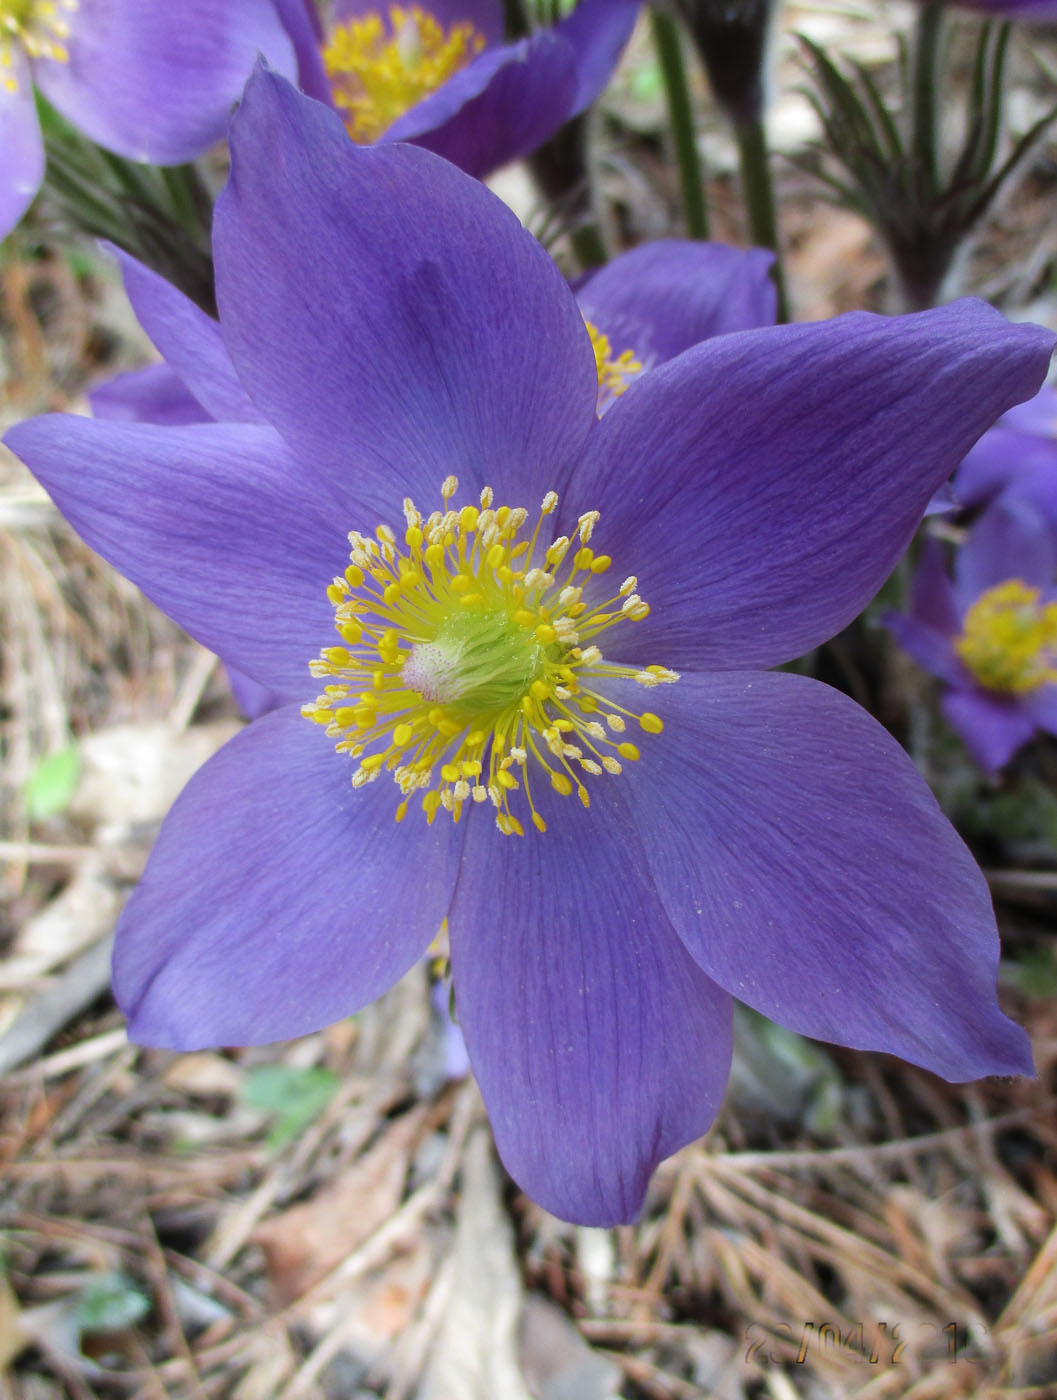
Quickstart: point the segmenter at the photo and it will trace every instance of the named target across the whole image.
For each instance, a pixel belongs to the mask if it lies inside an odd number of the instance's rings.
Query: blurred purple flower
[[[33,94],[34,83],[61,114],[99,144],[130,159],[167,164],[191,160],[224,135],[229,115],[260,52],[284,73],[297,71],[293,48],[271,0],[181,0],[0,0],[0,238],[18,222],[40,185],[44,171],[44,153]]]
[[[509,161],[529,155],[593,102],[608,81],[634,26],[642,0],[581,0],[569,16],[514,43],[504,43],[504,0],[422,0],[418,3],[391,4],[388,0],[336,0],[330,33],[322,35],[311,0],[279,0],[298,54],[300,86],[306,93],[335,107],[357,143],[406,141],[431,149],[480,179]]]
[[[173,808],[118,928],[114,988],[136,1041],[176,1047],[265,1042],[308,1032],[376,998],[422,955],[447,918],[460,1025],[508,1170],[544,1207],[574,1220],[610,1224],[636,1215],[655,1163],[707,1129],[722,1096],[730,1061],[732,995],[803,1034],[900,1055],[953,1080],[1031,1071],[1027,1039],[996,1005],[997,936],[985,881],[903,750],[848,698],[799,675],[763,671],[813,648],[858,614],[905,549],[930,495],[987,425],[1042,381],[1054,337],[970,301],[895,320],[866,314],[714,337],[640,377],[600,419],[596,365],[580,310],[555,266],[504,205],[452,166],[408,145],[358,150],[333,114],[265,71],[253,77],[232,127],[232,176],[214,221],[218,303],[236,385],[268,419],[162,427],[52,415],[16,426],[7,437],[81,534],[202,642],[288,702],[243,730],[196,775]],[[210,413],[233,392],[229,379],[193,371],[189,337],[175,349],[181,374]]]
[[[998,770],[1039,730],[1057,734],[1057,592],[1054,587],[1057,556],[1052,533],[1040,515],[1025,501],[1008,499],[991,507],[979,520],[956,555],[954,581],[947,575],[939,542],[927,538],[913,582],[910,616],[890,613],[883,620],[904,650],[945,685],[941,704],[944,715],[963,740],[975,762],[988,773]]]
[[[1027,503],[1047,520],[1057,536],[1057,391],[1047,384],[1031,400],[1010,410],[973,447],[955,474],[952,490],[957,504],[962,507],[977,508],[998,501],[1021,501]]]

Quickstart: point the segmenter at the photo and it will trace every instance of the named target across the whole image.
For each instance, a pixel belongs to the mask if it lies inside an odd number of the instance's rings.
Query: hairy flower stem
[[[938,90],[939,55],[944,15],[942,4],[931,1],[920,6],[917,24],[915,52],[913,58],[912,119],[912,146],[920,164],[920,168],[931,190],[935,191],[938,183],[938,127],[936,101]]]
[[[765,132],[761,116],[735,125],[743,190],[752,243],[775,251],[776,258],[772,273],[778,295],[778,322],[785,323],[790,318],[779,244],[776,205]]]
[[[687,230],[691,238],[707,240],[709,236],[709,224],[703,179],[704,173],[696,139],[689,89],[678,30],[672,16],[652,9],[650,13],[655,48],[662,72],[666,92],[670,124],[679,173]]]

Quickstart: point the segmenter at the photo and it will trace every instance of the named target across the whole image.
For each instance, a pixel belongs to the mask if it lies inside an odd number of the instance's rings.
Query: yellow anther
[[[540,814],[533,809],[532,816],[532,820],[537,830],[543,833],[547,831],[547,824]]]
[[[1043,685],[1057,682],[1057,602],[1042,603],[1040,590],[1017,579],[1010,579],[983,592],[965,615],[962,634],[954,643],[958,655],[982,686],[1001,693],[1026,695]]]
[[[599,411],[614,398],[624,394],[632,379],[642,372],[643,366],[631,349],[625,349],[618,355],[614,355],[609,338],[590,321],[585,320],[595,358],[596,370],[599,386]]]
[[[593,599],[593,577],[604,572],[611,561],[586,545],[599,519],[595,511],[579,516],[573,548],[567,535],[539,545],[542,518],[557,508],[555,493],[545,494],[536,526],[519,539],[528,517],[523,507],[493,506],[490,490],[481,492],[481,507],[450,505],[457,485],[451,477],[444,483],[443,508],[424,516],[409,497],[402,502],[406,529],[399,545],[390,527],[381,524],[372,537],[352,531],[349,568],[329,586],[341,646],[324,648],[308,667],[324,690],[302,713],[325,728],[340,753],[359,761],[351,780],[357,789],[388,771],[399,791],[398,821],[416,799],[429,822],[443,809],[456,821],[465,804],[492,802],[500,831],[518,835],[523,829],[514,808],[520,800],[538,832],[547,829],[531,802],[532,771],[541,766],[556,792],[590,802],[588,788],[571,775],[571,763],[586,777],[621,773],[621,761],[638,758],[638,747],[619,740],[628,723],[636,722],[644,733],[660,733],[664,725],[651,711],[638,715],[603,701],[610,678],[633,679],[653,686],[679,677],[661,665],[639,669],[605,661],[596,640],[645,606],[632,579],[619,607]]]

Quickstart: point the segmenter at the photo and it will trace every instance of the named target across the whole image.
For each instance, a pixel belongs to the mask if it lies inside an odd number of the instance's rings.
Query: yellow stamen
[[[20,49],[29,60],[48,59],[59,62],[67,62],[69,58],[67,43],[70,32],[69,18],[78,8],[79,0],[0,0],[0,89],[12,94],[18,90],[19,84],[16,74],[16,56]]]
[[[631,348],[625,349],[618,355],[614,355],[609,337],[590,321],[584,319],[594,352],[599,388],[599,410],[626,391],[631,381],[641,373],[644,367]]]
[[[961,636],[955,642],[955,650],[965,665],[983,687],[1005,694],[1027,694],[1046,684],[1057,682],[1057,602],[1041,603],[1040,590],[1016,578],[994,586],[983,593],[966,613]]]
[[[481,507],[450,508],[458,483],[447,477],[441,491],[445,508],[424,518],[411,501],[405,502],[405,554],[396,544],[395,532],[381,525],[373,536],[351,533],[351,567],[327,587],[342,645],[324,647],[309,671],[325,683],[321,694],[301,711],[358,762],[352,781],[357,788],[388,771],[401,792],[395,818],[402,821],[416,793],[429,822],[443,807],[457,822],[465,801],[493,803],[500,831],[520,836],[526,828],[511,809],[511,798],[526,806],[535,830],[547,829],[533,802],[530,775],[541,772],[554,791],[589,805],[589,795],[576,768],[592,778],[622,772],[622,762],[638,760],[639,748],[621,738],[629,719],[648,735],[661,734],[663,722],[653,712],[634,713],[606,697],[606,680],[619,679],[651,687],[678,680],[678,674],[662,666],[630,667],[606,662],[595,640],[612,627],[626,627],[647,614],[638,594],[621,593],[597,602],[583,596],[598,587],[598,559],[587,546],[598,520],[597,512],[586,513],[558,549],[539,540],[541,526],[558,504],[553,492],[546,493],[531,539],[518,541],[529,515],[522,508],[493,507],[490,487],[481,493]]]
[[[386,15],[375,11],[336,26],[322,54],[336,108],[342,113],[349,134],[358,144],[368,144],[378,139],[400,116],[448,80],[484,48],[487,40],[469,22],[458,22],[446,30],[420,5],[390,5]]]

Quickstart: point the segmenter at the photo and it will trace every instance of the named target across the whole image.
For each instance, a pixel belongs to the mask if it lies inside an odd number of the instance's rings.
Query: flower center
[[[322,54],[335,106],[343,115],[349,133],[358,144],[367,144],[379,138],[402,114],[438,88],[486,46],[486,39],[468,22],[457,22],[446,30],[419,5],[389,5],[386,17],[376,11],[336,26]]]
[[[606,663],[596,640],[611,628],[644,619],[650,611],[631,576],[604,602],[587,600],[612,562],[589,546],[599,513],[581,515],[575,534],[541,543],[541,528],[558,504],[555,492],[546,493],[532,535],[525,537],[527,510],[494,505],[491,487],[481,493],[479,506],[450,507],[458,482],[449,476],[440,490],[445,506],[425,519],[409,498],[404,501],[404,549],[389,525],[378,525],[374,539],[352,532],[350,566],[327,589],[343,645],[324,648],[309,670],[327,682],[321,695],[301,711],[336,740],[336,749],[360,760],[351,780],[356,788],[388,771],[402,794],[395,817],[402,821],[416,793],[429,822],[443,806],[457,822],[465,801],[493,803],[498,828],[506,834],[524,834],[510,801],[523,801],[537,830],[547,830],[530,794],[532,781],[545,780],[562,796],[576,792],[586,808],[590,801],[583,775],[620,774],[623,762],[639,759],[639,749],[624,736],[631,721],[649,735],[662,732],[662,720],[649,711],[638,714],[612,702],[598,689],[611,679],[633,680],[647,688],[678,680],[678,674],[658,664],[640,668]]]
[[[1001,693],[1024,694],[1057,680],[1057,603],[1041,603],[1039,589],[1014,578],[998,584],[984,592],[966,613],[961,636],[955,641],[955,649],[966,666],[984,687]]]
[[[19,85],[15,73],[15,54],[16,44],[31,59],[45,58],[66,63],[69,57],[66,42],[70,31],[69,18],[78,8],[79,0],[0,0],[0,91],[16,92]]]
[[[599,386],[598,407],[599,416],[618,397],[626,391],[630,383],[642,373],[644,366],[632,349],[625,349],[618,355],[614,355],[608,336],[585,317],[585,321],[594,353]]]

